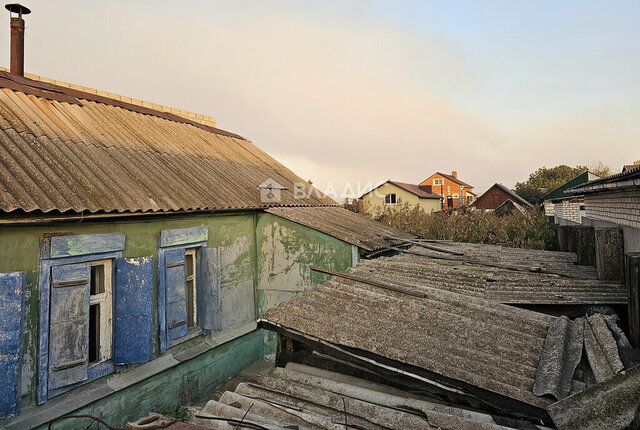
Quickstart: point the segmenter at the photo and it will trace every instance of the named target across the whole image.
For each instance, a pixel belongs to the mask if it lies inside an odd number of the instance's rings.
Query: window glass
[[[111,350],[112,340],[112,288],[111,282],[112,264],[112,260],[91,261],[91,275],[89,305],[89,365],[96,364],[112,358]]]
[[[185,250],[186,280],[187,310],[187,319],[188,327],[192,327],[196,326],[197,317],[196,294],[196,257],[195,259],[196,252],[195,248]]]

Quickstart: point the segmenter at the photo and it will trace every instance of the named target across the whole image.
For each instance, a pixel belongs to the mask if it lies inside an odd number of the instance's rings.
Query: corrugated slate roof
[[[636,188],[640,187],[640,165],[628,170],[606,177],[590,181],[569,189],[568,192],[583,194],[591,193],[604,192],[611,190],[615,190],[627,188]]]
[[[576,279],[532,272],[524,272],[466,263],[461,261],[432,259],[414,255],[405,254],[400,256],[382,257],[372,260],[364,260],[356,267],[348,269],[346,273],[362,277],[366,279],[384,277],[385,283],[396,286],[409,288],[420,291],[424,288],[434,288],[481,298],[506,304],[539,305],[563,305],[627,304],[627,290],[619,283],[589,279]],[[422,252],[419,248],[415,247],[411,251]]]
[[[357,428],[372,430],[395,429],[399,430],[412,429],[436,430],[442,429],[489,430],[504,430],[514,428],[543,429],[543,427],[513,420],[509,421],[483,413],[431,401],[393,387],[338,373],[289,362],[285,368],[276,368],[255,382],[240,382],[233,391],[225,391],[218,400],[210,400],[203,408],[192,408],[189,422],[209,428],[219,428],[215,423],[226,420],[243,420],[248,427],[257,424],[256,428],[282,428],[327,429]]]
[[[308,200],[294,199],[293,184],[306,182],[251,143],[238,135],[171,114],[76,90],[0,72],[0,204],[0,212],[162,212],[221,209],[259,208],[275,205],[335,205],[334,201],[316,191]],[[280,203],[262,203],[258,186],[269,178],[283,186]]]
[[[419,391],[433,392],[459,402],[471,398],[485,404],[489,409],[549,422],[545,409],[555,401],[580,391],[593,382],[593,375],[606,381],[629,365],[619,360],[631,352],[629,342],[618,326],[618,317],[613,313],[605,315],[589,310],[587,316],[571,320],[565,316],[557,317],[498,303],[495,297],[501,295],[506,303],[586,304],[623,302],[626,298],[620,285],[600,284],[591,272],[579,279],[574,277],[585,268],[574,265],[575,254],[440,242],[435,245],[430,241],[428,250],[415,246],[399,256],[362,261],[355,267],[339,273],[316,268],[312,269],[334,275],[324,282],[265,313],[259,324],[305,346],[286,353],[281,359],[297,357],[297,353],[316,351],[359,369],[385,376],[385,380],[408,378],[414,382],[406,386]],[[615,295],[605,291],[609,288],[616,288]],[[495,283],[499,294],[490,292]],[[583,354],[583,345],[587,345],[587,355]],[[422,251],[431,255],[413,255]]]
[[[619,430],[636,427],[629,427],[636,417],[640,417],[639,411],[640,405],[640,364],[599,384],[594,385],[584,390],[551,405],[547,408],[556,426],[561,430]],[[640,422],[636,421],[635,425],[637,426]]]
[[[375,355],[434,373],[449,380],[451,385],[459,389],[466,384],[542,409],[552,402],[549,398],[536,396],[531,392],[549,326],[554,317],[474,297],[428,287],[421,289],[425,296],[420,298],[336,276],[267,312],[262,319],[263,327],[276,329],[281,327],[319,339],[323,342],[360,351],[369,351]],[[378,274],[379,282],[385,282],[387,274]]]
[[[278,207],[268,209],[267,212],[322,232],[363,249],[367,251],[372,251],[389,246],[400,244],[403,240],[395,240],[387,239],[388,236],[409,239],[417,237],[374,220],[366,216],[355,213],[340,207]]]

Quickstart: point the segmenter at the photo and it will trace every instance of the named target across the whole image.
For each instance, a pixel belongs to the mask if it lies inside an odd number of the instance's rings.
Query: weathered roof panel
[[[340,207],[277,207],[268,209],[267,212],[322,232],[363,249],[369,251],[401,243],[402,240],[390,240],[385,238],[390,236],[398,238],[413,239],[415,236],[373,220],[366,216],[355,213]]]
[[[482,299],[431,288],[423,288],[427,296],[418,298],[397,292],[378,288],[364,283],[334,277],[264,315],[263,322],[270,326],[282,326],[342,346],[371,352],[383,357],[430,371],[450,379],[460,381],[542,409],[550,403],[549,399],[535,396],[532,391],[535,375],[549,325],[553,317],[500,304]]]
[[[435,288],[486,299],[506,304],[541,305],[566,305],[627,304],[627,290],[618,282],[598,280],[595,270],[589,266],[577,266],[575,254],[549,251],[528,250],[490,245],[468,244],[449,242],[439,242],[439,248],[465,254],[461,256],[452,256],[415,245],[406,254],[363,261],[356,267],[348,269],[347,273],[367,279],[382,277],[387,284],[419,291],[423,288]],[[517,267],[523,270],[512,270],[508,267]],[[551,273],[539,273],[544,270]]]
[[[640,366],[635,366],[612,378],[588,388],[567,398],[548,406],[547,409],[559,430],[599,430],[603,429],[614,430],[626,429],[638,414],[640,402]]]
[[[217,429],[207,417],[216,417],[216,421],[227,419],[236,419],[244,418],[247,425],[256,424],[262,427],[320,429],[363,428],[374,430],[381,429],[433,429],[504,430],[514,428],[524,428],[525,423],[511,420],[515,427],[497,423],[506,420],[483,413],[426,400],[415,395],[392,387],[337,373],[289,362],[285,368],[275,368],[256,383],[241,382],[233,391],[225,391],[218,401],[212,400],[201,409],[193,408],[190,422]],[[526,423],[526,428],[539,429],[543,427]]]
[[[293,184],[306,182],[251,143],[238,135],[171,114],[47,83],[35,81],[0,72],[0,205],[0,212],[119,212],[164,212],[223,209],[261,208],[276,205],[335,205],[334,201],[317,191],[304,200],[294,198]],[[280,202],[266,203],[261,201],[258,186],[269,178],[282,185]]]
[[[569,189],[566,191],[578,194],[584,194],[601,192],[605,192],[609,190],[615,190],[629,188],[635,188],[640,187],[640,164],[627,170],[623,170],[622,172],[599,179],[592,180]]]

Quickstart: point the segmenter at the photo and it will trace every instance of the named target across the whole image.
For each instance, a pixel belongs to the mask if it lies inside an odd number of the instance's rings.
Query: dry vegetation
[[[345,205],[348,209],[361,213],[367,214],[373,218],[388,225],[404,230],[428,239],[452,240],[466,242],[492,244],[533,249],[546,249],[551,250],[555,248],[555,236],[544,213],[539,209],[533,209],[527,212],[526,216],[514,209],[511,213],[499,215],[493,212],[486,212],[478,210],[473,211],[464,209],[451,212],[439,212],[427,215],[419,206],[412,207],[406,203],[401,203],[395,206],[385,206],[383,210],[367,210],[360,201]]]

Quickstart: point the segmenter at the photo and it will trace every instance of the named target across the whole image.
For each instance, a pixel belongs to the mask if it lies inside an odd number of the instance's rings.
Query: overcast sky
[[[27,17],[25,71],[213,116],[219,127],[243,135],[323,190],[331,180],[339,193],[346,183],[376,183],[389,179],[418,183],[435,172],[457,170],[460,178],[481,192],[496,181],[511,187],[541,166],[588,164],[599,159],[617,169],[640,158],[640,25],[640,2],[593,1],[299,1],[78,1],[22,0],[34,12]],[[0,56],[8,67],[9,21],[7,11]]]

